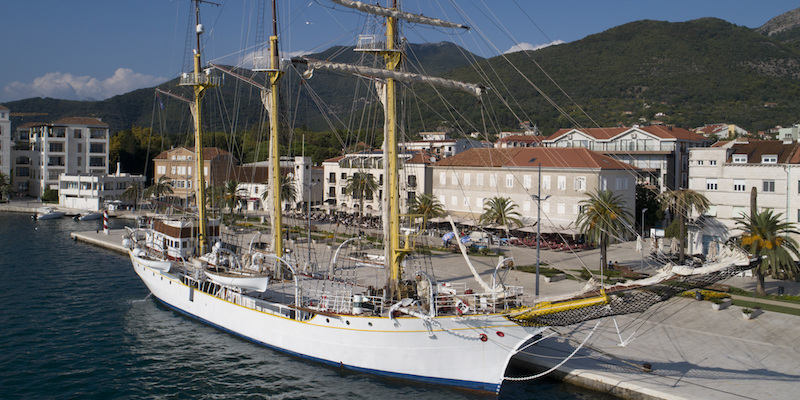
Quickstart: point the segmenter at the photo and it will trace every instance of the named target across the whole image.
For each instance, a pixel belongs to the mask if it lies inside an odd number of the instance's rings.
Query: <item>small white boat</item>
[[[164,272],[168,272],[172,266],[172,262],[168,260],[164,260],[154,259],[147,256],[145,251],[141,249],[134,249],[131,253],[131,257],[137,262],[142,265],[155,270]]]
[[[81,221],[102,219],[103,215],[102,213],[94,212],[88,212],[84,214],[77,214],[76,219]]]
[[[213,272],[207,269],[204,272],[207,277],[212,281],[220,285],[236,287],[247,290],[253,290],[258,292],[262,292],[266,291],[269,281],[269,277],[263,274],[252,273],[252,274],[245,271],[237,271]]]
[[[55,219],[63,217],[66,213],[65,212],[57,211],[51,207],[43,207],[38,210],[35,218],[38,220]]]

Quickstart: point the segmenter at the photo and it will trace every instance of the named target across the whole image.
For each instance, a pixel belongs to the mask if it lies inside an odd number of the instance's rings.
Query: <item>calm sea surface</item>
[[[102,229],[102,221],[75,221],[69,219],[33,221],[27,213],[0,213],[0,399],[68,398],[81,399],[151,398],[166,399],[396,399],[482,399],[490,397],[434,386],[382,379],[369,375],[347,372],[292,357],[242,340],[181,316],[159,305],[132,270],[129,260],[124,255],[70,240],[69,232]],[[500,399],[603,399],[607,397],[548,380],[504,384]],[[121,226],[126,221],[112,221],[112,228]]]

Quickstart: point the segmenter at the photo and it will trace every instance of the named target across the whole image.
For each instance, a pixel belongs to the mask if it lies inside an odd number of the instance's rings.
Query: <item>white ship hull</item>
[[[147,267],[131,256],[134,269],[155,297],[170,308],[217,328],[265,346],[307,359],[352,370],[380,375],[492,392],[498,392],[503,381],[506,368],[514,352],[542,328],[520,326],[497,314],[435,318],[429,333],[428,323],[419,318],[406,316],[393,319],[370,316],[315,314],[304,321],[294,317],[300,312],[286,306],[253,299],[230,291],[224,299],[210,295],[184,284],[174,275]],[[234,304],[243,300],[252,307]]]

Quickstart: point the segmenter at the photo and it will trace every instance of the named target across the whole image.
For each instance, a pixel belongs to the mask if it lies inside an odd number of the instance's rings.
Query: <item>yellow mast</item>
[[[386,95],[386,111],[385,120],[387,137],[385,141],[388,170],[387,182],[389,187],[387,191],[389,212],[389,251],[391,256],[389,261],[390,273],[390,290],[393,297],[399,297],[399,283],[401,275],[401,261],[409,249],[400,247],[400,222],[399,199],[399,173],[397,143],[397,120],[396,113],[395,80],[387,77],[385,85]],[[396,50],[396,25],[397,21],[395,17],[388,16],[386,22],[387,50],[383,54],[387,70],[395,71],[401,62],[401,52]],[[396,0],[392,6],[396,10]]]
[[[279,82],[283,74],[280,70],[278,51],[277,21],[275,0],[272,1],[273,21],[273,34],[270,38],[270,68],[267,72],[270,80],[270,91],[269,95],[271,100],[269,105],[270,123],[270,151],[271,165],[270,186],[272,202],[272,221],[273,249],[277,257],[283,257],[282,216],[280,189],[281,183],[280,177],[279,134]]]
[[[201,68],[201,42],[200,37],[204,30],[200,22],[199,5],[203,0],[195,0],[196,28],[196,47],[193,61],[194,67],[192,76],[185,74],[182,78],[180,84],[186,86],[192,86],[194,90],[194,101],[190,106],[194,118],[195,128],[196,187],[197,191],[196,200],[199,216],[198,225],[198,248],[201,255],[205,253],[207,245],[207,219],[205,207],[205,195],[204,162],[201,123],[201,104],[204,92],[207,88],[216,86],[211,77],[202,73]]]

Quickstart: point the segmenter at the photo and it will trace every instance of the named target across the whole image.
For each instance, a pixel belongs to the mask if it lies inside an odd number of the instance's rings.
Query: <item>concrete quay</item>
[[[643,313],[604,319],[581,350],[572,358],[549,375],[572,384],[630,399],[796,399],[800,376],[800,317],[766,311],[752,320],[744,319],[739,307],[734,306],[718,311],[712,310],[710,302],[676,298],[655,306]],[[514,361],[514,376],[525,376],[554,367],[567,357],[587,336],[598,321],[591,321],[574,326],[553,328],[545,333],[558,332],[517,355]],[[595,270],[599,260],[599,250],[591,250],[574,254],[543,250],[540,258],[551,266],[577,270],[583,264]],[[470,286],[477,286],[459,254],[436,254],[437,278],[444,280],[466,281]],[[609,258],[638,270],[653,271],[657,264],[641,259],[641,254],[635,251],[631,242],[611,246]],[[125,230],[111,230],[109,235],[94,231],[72,233],[74,239],[124,253],[121,242]],[[571,279],[548,283],[540,280],[540,299],[577,291],[582,284]],[[512,271],[505,281],[509,284],[525,286],[526,293],[533,294],[535,290],[535,274]],[[513,256],[518,265],[535,263],[535,249],[502,246],[507,256]],[[483,279],[489,280],[497,257],[473,257],[473,263]],[[800,294],[800,285],[793,282],[767,280],[768,290],[774,293],[781,284],[787,294]],[[722,283],[753,290],[754,278],[735,277]],[[305,245],[297,244],[296,254],[303,254]],[[651,364],[651,372],[643,372],[642,364]]]

